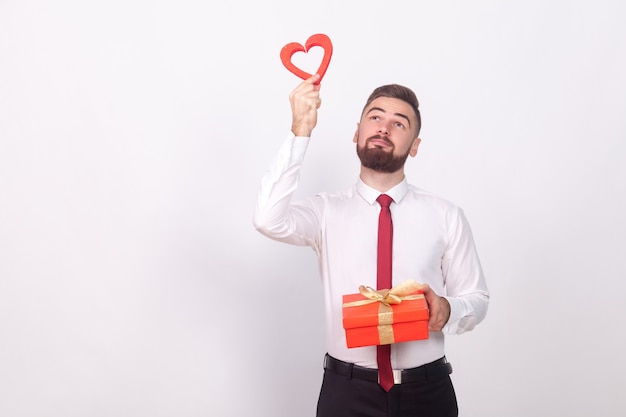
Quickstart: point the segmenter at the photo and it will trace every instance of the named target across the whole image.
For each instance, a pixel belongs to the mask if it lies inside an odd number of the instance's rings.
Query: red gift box
[[[428,321],[429,315],[427,303],[420,290],[411,285],[407,286],[403,283],[400,287],[395,287],[390,290],[374,290],[368,287],[360,286],[360,293],[343,295],[343,324],[346,334],[347,348],[389,344],[424,339],[428,339]]]

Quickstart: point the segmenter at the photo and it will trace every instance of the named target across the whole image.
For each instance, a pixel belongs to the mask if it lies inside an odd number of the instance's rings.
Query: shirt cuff
[[[291,159],[298,162],[302,162],[306,153],[307,148],[310,141],[310,137],[304,136],[296,136],[291,132],[289,132],[288,140],[291,145],[291,149],[290,156],[291,154]]]
[[[444,297],[448,302],[450,306],[450,316],[447,323],[442,329],[443,333],[451,335],[454,334],[459,334],[465,332],[459,325],[461,321],[465,314],[463,301],[453,297]]]

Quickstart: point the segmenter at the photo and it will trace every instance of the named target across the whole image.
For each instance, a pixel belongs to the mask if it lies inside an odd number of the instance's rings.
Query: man
[[[407,183],[403,167],[408,156],[415,157],[420,143],[421,120],[417,98],[410,89],[397,85],[384,86],[375,90],[366,102],[353,139],[361,162],[360,177],[355,185],[339,193],[323,193],[295,202],[291,197],[298,184],[300,170],[312,132],[317,122],[317,110],[321,106],[317,74],[300,84],[290,95],[292,114],[292,133],[262,181],[254,217],[255,228],[268,237],[291,244],[311,246],[318,256],[325,298],[326,335],[328,354],[325,359],[325,372],[317,410],[318,417],[341,416],[458,416],[456,397],[449,375],[452,370],[444,355],[444,334],[459,334],[474,328],[486,315],[489,295],[469,226],[461,209],[446,201]],[[342,295],[357,292],[359,285],[377,287],[378,224],[381,205],[377,200],[381,194],[389,195],[393,232],[392,276],[394,285],[410,279],[424,284],[423,291],[430,313],[428,339],[394,344],[382,357],[377,345],[347,349],[342,320]],[[395,375],[389,383],[384,383],[386,365],[378,365],[389,358]]]

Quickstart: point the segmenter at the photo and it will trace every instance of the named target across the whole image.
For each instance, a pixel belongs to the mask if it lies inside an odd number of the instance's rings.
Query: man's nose
[[[388,130],[386,125],[381,125],[378,130],[379,133],[387,135],[388,134]]]

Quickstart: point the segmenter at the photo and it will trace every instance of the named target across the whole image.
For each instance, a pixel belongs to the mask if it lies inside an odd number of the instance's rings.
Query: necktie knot
[[[393,200],[390,196],[385,194],[381,194],[377,199],[382,208],[388,208]]]

